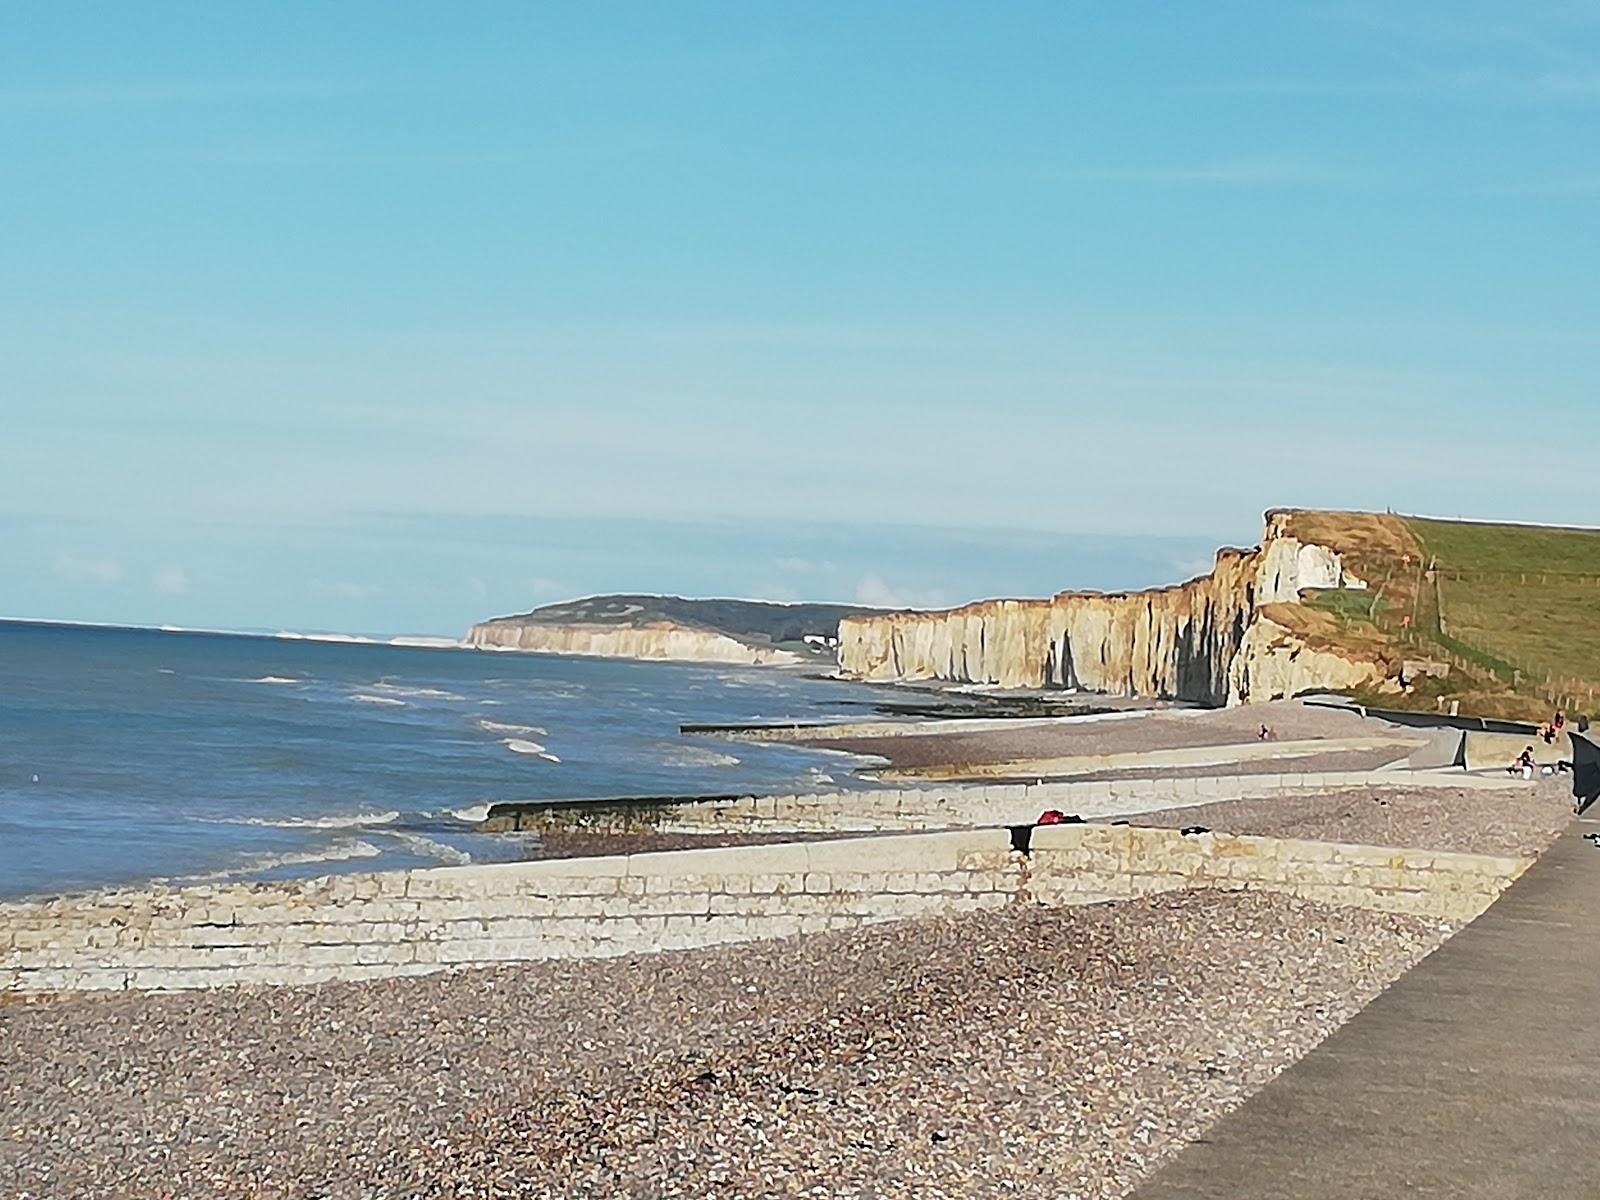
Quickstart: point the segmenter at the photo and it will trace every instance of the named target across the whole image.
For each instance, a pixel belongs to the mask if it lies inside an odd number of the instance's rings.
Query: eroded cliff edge
[[[1050,599],[984,601],[945,611],[846,616],[839,625],[839,667],[847,676],[874,681],[931,679],[1015,687],[1058,687],[1226,704],[1281,698],[1315,689],[1382,685],[1393,664],[1319,639],[1315,617],[1299,603],[1304,589],[1366,589],[1336,546],[1298,537],[1301,514],[1291,511],[1268,512],[1262,545],[1252,550],[1222,549],[1211,573],[1176,586],[1129,593],[1063,592]]]

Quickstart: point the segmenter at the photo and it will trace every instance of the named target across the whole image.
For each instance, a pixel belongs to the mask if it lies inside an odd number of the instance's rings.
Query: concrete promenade
[[[1600,1198],[1600,850],[1581,839],[1600,822],[1580,819],[1487,912],[1400,980],[1323,1044],[1180,1154],[1135,1194],[1137,1200],[1358,1200],[1382,1197],[1577,1198]]]

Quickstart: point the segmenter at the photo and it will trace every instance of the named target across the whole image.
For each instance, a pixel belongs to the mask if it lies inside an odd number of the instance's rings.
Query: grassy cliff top
[[[1389,641],[1398,657],[1444,661],[1453,669],[1445,680],[1433,681],[1408,699],[1423,708],[1458,699],[1463,712],[1541,720],[1555,707],[1594,712],[1600,703],[1600,530],[1406,517],[1398,515],[1306,511],[1286,514],[1288,533],[1339,551],[1349,569],[1369,584],[1369,592],[1324,592],[1307,596],[1308,604],[1335,619],[1337,631],[1319,630],[1323,637],[1345,638],[1370,653],[1375,636]]]

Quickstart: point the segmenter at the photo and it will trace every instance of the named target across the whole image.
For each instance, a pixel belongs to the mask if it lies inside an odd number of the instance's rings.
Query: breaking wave
[[[260,677],[249,680],[249,682],[260,684],[279,685],[290,685],[302,682],[299,678],[265,675]]]
[[[486,732],[511,734],[546,735],[548,731],[540,727],[492,721],[487,719],[477,719],[476,726]]]
[[[355,693],[350,698],[351,702],[390,706],[405,707],[406,701],[394,697],[375,695],[364,693]]]
[[[559,763],[561,759],[550,753],[539,743],[523,739],[509,738],[502,743],[513,753],[540,758],[553,763]]]
[[[448,845],[415,833],[393,831],[387,835],[415,854],[453,865],[470,865],[473,860],[470,854]]]
[[[685,768],[730,767],[739,765],[742,760],[732,755],[700,747],[682,746],[671,749],[664,759],[666,765]]]
[[[465,698],[459,694],[440,689],[428,687],[409,687],[380,681],[371,685],[371,690],[389,695],[412,698],[433,699],[452,701],[460,701]]]
[[[326,862],[336,862],[381,857],[383,850],[367,842],[355,839],[342,839],[319,849],[306,851],[256,855],[230,867],[207,872],[156,879],[157,883],[173,884],[194,883],[225,880],[241,876],[258,874],[283,867],[309,865]]]
[[[371,827],[388,825],[398,820],[401,814],[395,810],[307,817],[250,817],[218,818],[212,823],[236,824],[285,829],[337,829]]]

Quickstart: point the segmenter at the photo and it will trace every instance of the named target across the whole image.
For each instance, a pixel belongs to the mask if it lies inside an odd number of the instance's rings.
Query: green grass
[[[1446,567],[1481,572],[1495,572],[1584,574],[1600,577],[1600,531],[1516,525],[1490,525],[1409,518],[1409,523],[1428,552]]]
[[[1444,645],[1481,662],[1503,677],[1516,667],[1539,683],[1547,675],[1600,687],[1600,532],[1537,527],[1481,525],[1413,519],[1410,523],[1428,553],[1441,569],[1440,595]]]
[[[1354,621],[1369,621],[1384,614],[1388,603],[1384,598],[1371,592],[1335,589],[1311,593],[1304,599],[1307,605],[1330,613],[1339,618],[1342,624]]]

